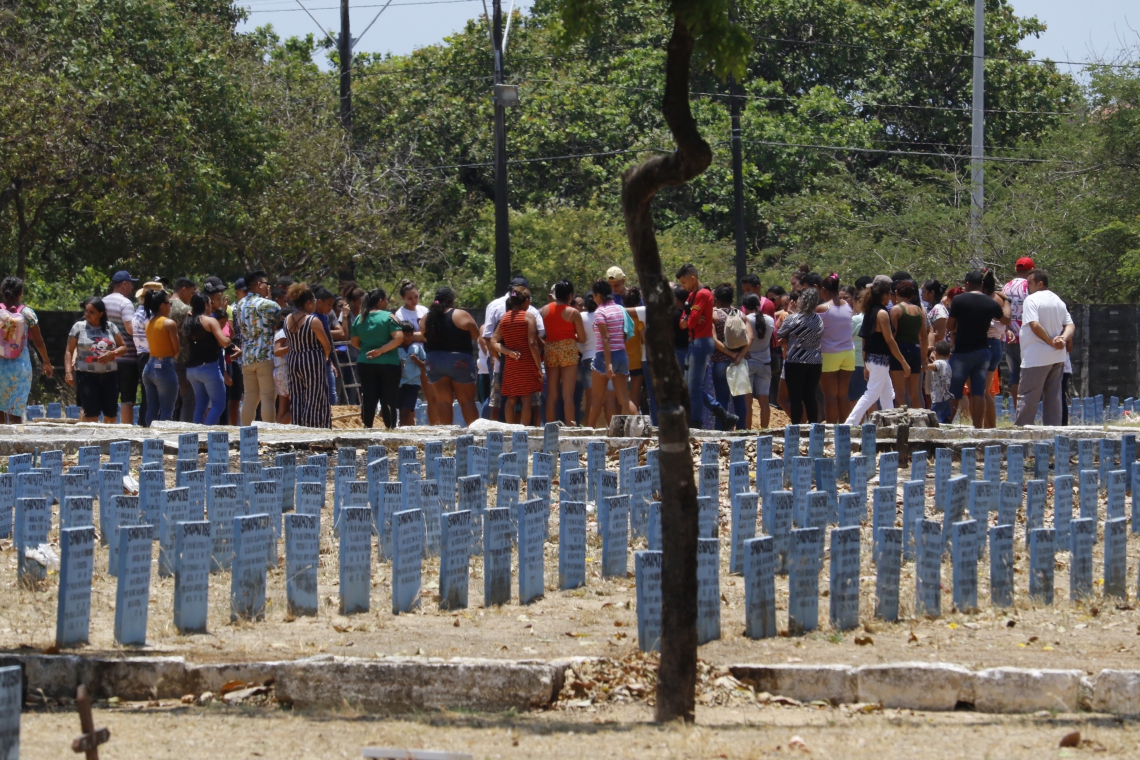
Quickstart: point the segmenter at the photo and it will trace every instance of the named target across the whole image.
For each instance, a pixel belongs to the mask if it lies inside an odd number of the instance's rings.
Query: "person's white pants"
[[[857,402],[845,424],[850,425],[856,425],[877,401],[883,410],[893,409],[894,403],[894,391],[889,372],[888,366],[867,362],[865,365],[869,372],[869,377],[867,389]]]

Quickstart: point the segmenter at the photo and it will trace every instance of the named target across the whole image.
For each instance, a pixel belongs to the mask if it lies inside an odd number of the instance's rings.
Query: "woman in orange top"
[[[558,390],[560,386],[566,425],[576,426],[574,397],[579,359],[578,344],[586,341],[585,327],[581,313],[569,304],[573,297],[573,286],[568,280],[562,280],[555,284],[553,290],[554,301],[543,307],[540,311],[546,329],[545,362],[547,373],[547,400],[546,419],[554,422],[557,418]]]

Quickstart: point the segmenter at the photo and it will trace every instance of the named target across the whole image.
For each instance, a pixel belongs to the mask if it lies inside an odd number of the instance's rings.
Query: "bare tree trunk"
[[[694,720],[697,654],[697,549],[698,527],[697,490],[689,442],[687,388],[673,348],[674,295],[663,271],[653,225],[651,202],[661,187],[682,185],[702,173],[712,161],[711,149],[699,133],[689,104],[689,73],[694,40],[687,26],[676,18],[667,51],[663,113],[677,145],[675,154],[654,157],[626,171],[623,176],[622,209],[638,277],[647,306],[645,342],[659,408],[659,438],[662,497],[662,638],[656,702],[656,721]]]

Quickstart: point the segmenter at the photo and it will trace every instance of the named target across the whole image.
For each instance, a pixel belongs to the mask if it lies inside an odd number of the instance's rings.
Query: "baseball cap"
[[[217,278],[210,278],[203,284],[203,292],[207,295],[211,295],[224,292],[226,288],[224,284]]]
[[[967,272],[962,281],[969,285],[979,286],[983,283],[984,277],[984,273],[979,270],[972,270]]]
[[[1017,270],[1031,270],[1035,268],[1035,263],[1033,259],[1029,257],[1022,257],[1017,260],[1015,265]]]
[[[140,281],[136,278],[132,278],[130,274],[124,270],[120,270],[113,275],[111,280],[112,284],[118,285],[124,282],[128,282],[136,283]]]
[[[519,276],[518,277],[512,278],[510,282],[510,286],[520,286],[530,288],[529,281],[525,277]]]
[[[876,275],[872,283],[873,284],[878,284],[882,283],[885,284],[892,285],[895,283],[890,276],[879,274],[881,275]]]
[[[234,284],[234,290],[248,290],[244,278],[238,278]]]
[[[607,280],[624,280],[626,276],[623,270],[617,266],[612,266],[607,270],[606,275]]]

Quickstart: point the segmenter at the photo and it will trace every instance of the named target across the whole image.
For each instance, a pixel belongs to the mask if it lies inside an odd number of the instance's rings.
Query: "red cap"
[[[1017,270],[1033,270],[1035,267],[1035,263],[1033,259],[1029,257],[1023,257],[1018,259],[1015,266]]]

